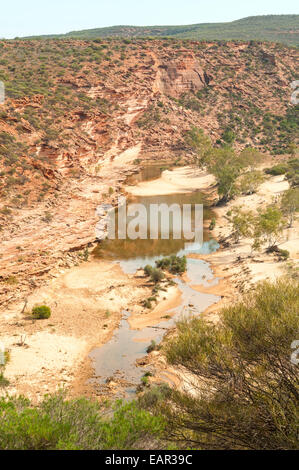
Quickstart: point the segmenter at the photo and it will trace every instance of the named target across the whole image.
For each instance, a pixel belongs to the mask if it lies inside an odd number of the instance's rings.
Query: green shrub
[[[146,373],[145,371],[144,377],[148,377],[153,376],[152,372],[148,371]]]
[[[3,207],[0,211],[0,213],[2,213],[4,215],[10,215],[12,213],[11,209],[10,209],[6,206],[7,207]]]
[[[0,372],[0,388],[2,388],[7,387],[10,383],[8,379],[6,379],[3,372]]]
[[[18,281],[17,277],[13,276],[8,276],[10,277],[6,278],[4,282],[10,285],[14,285],[18,284]]]
[[[226,129],[222,136],[222,138],[225,142],[229,144],[233,143],[236,138],[235,134],[234,133],[231,129]]]
[[[268,174],[275,176],[277,175],[281,175],[286,173],[288,169],[288,165],[286,164],[278,164],[274,166],[265,170],[265,173]]]
[[[155,342],[157,341],[151,340],[151,342],[149,346],[147,347],[146,352],[149,353],[156,350],[160,350],[161,348],[162,347]]]
[[[150,439],[155,441],[160,435],[165,423],[161,417],[155,416],[140,408],[136,402],[132,402],[125,404],[119,401],[109,411],[108,417],[104,406],[94,401],[83,398],[67,401],[61,393],[56,395],[45,397],[41,404],[37,406],[32,405],[29,400],[22,397],[16,398],[0,398],[0,450],[106,450],[115,449],[124,450],[141,448],[141,443]]]
[[[48,211],[47,210],[42,218],[42,222],[43,221],[46,223],[50,223],[53,219],[53,214],[52,216],[51,212]]]
[[[89,254],[88,247],[86,247],[83,252],[83,259],[84,261],[88,261],[89,257]]]
[[[150,275],[151,280],[152,280],[155,284],[158,283],[165,278],[165,276],[161,269],[153,268]]]
[[[144,272],[146,276],[150,276],[153,270],[153,267],[150,265],[146,265],[144,268]]]
[[[187,265],[187,261],[186,256],[184,256],[180,257],[175,255],[171,255],[170,257],[165,257],[161,259],[156,261],[156,266],[161,269],[166,270],[173,274],[181,274],[185,272],[186,270]]]
[[[152,305],[150,300],[148,299],[147,299],[143,301],[143,306],[146,308],[151,309]]]
[[[45,305],[40,305],[42,306],[37,306],[32,309],[32,316],[36,319],[46,319],[50,318],[51,314],[51,308]]]
[[[158,409],[163,411],[168,421],[166,439],[170,439],[186,448],[191,446],[202,449],[248,449],[267,450],[298,449],[298,389],[299,385],[298,366],[292,359],[292,343],[298,338],[299,324],[299,279],[282,278],[274,283],[264,282],[259,284],[240,301],[222,310],[219,323],[213,324],[197,317],[182,320],[178,324],[178,334],[167,342],[165,349],[167,360],[175,367],[183,367],[187,375],[191,373],[190,385],[194,384],[196,393],[192,394],[173,390],[170,397],[163,402],[159,401]]]
[[[294,187],[299,186],[299,158],[295,158],[290,160],[289,159],[288,166],[289,166],[288,170],[286,174],[286,177],[292,187]]]
[[[215,217],[213,217],[209,225],[209,230],[211,231],[215,228],[216,224],[216,220]]]
[[[171,393],[171,390],[168,384],[163,383],[163,384],[156,386],[153,387],[145,393],[138,398],[138,401],[143,409],[150,409],[155,406],[162,402],[165,398],[169,397]]]
[[[144,386],[148,386],[149,385],[149,381],[148,376],[144,375],[141,379],[141,381]]]
[[[279,258],[283,260],[287,260],[289,258],[290,254],[290,252],[288,250],[284,249],[279,249],[277,252],[279,256]]]

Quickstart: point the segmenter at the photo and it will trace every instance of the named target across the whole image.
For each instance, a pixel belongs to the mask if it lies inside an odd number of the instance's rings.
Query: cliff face
[[[65,252],[72,261],[73,253],[95,239],[95,208],[100,202],[116,200],[127,173],[133,170],[135,159],[189,158],[190,151],[184,142],[185,132],[192,126],[202,127],[219,144],[226,129],[231,129],[235,136],[234,145],[239,148],[250,144],[266,152],[283,153],[296,136],[295,107],[290,105],[291,83],[295,78],[295,70],[298,54],[297,50],[271,44],[228,43],[224,45],[208,42],[158,40],[114,41],[51,40],[47,41],[1,41],[0,80],[5,81],[7,101],[0,108],[0,224],[1,236],[0,259],[0,295],[6,302],[12,295],[21,297],[30,286],[34,285],[54,267],[66,265]]]
[[[190,54],[184,59],[165,60],[160,66],[159,64],[158,79],[160,84],[159,89],[161,93],[172,97],[179,98],[184,93],[192,93],[194,94],[205,87],[208,86],[212,78],[211,76],[207,74],[193,54]]]

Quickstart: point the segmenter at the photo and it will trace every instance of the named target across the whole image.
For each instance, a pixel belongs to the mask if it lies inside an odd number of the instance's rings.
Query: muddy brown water
[[[218,283],[218,279],[214,277],[209,264],[201,259],[187,258],[187,275],[189,282],[185,282],[179,277],[174,279],[182,295],[181,304],[176,308],[164,313],[164,320],[154,327],[147,327],[140,330],[132,330],[129,325],[128,319],[131,313],[124,310],[121,322],[110,341],[90,353],[95,372],[96,381],[98,385],[104,384],[108,378],[124,380],[128,385],[122,390],[125,397],[135,392],[136,387],[144,373],[148,370],[136,365],[136,361],[146,355],[146,351],[152,340],[160,344],[166,331],[175,324],[175,322],[183,316],[198,315],[211,305],[219,300],[219,296],[200,292],[190,287],[197,285],[210,286]],[[155,261],[161,257],[176,254],[180,256],[193,253],[208,254],[217,250],[219,246],[217,242],[211,238],[210,233],[205,231],[203,245],[189,243],[186,250],[185,240],[149,240],[128,240],[107,240],[99,244],[94,253],[98,258],[111,259],[118,263],[124,272],[131,274],[148,264],[155,266]],[[183,204],[204,203],[204,219],[211,218],[211,212],[203,194],[198,191],[185,194],[173,194],[160,196],[140,197],[134,197],[134,200],[147,206],[152,203]],[[131,182],[135,183],[139,181],[152,180],[160,176],[163,166],[155,165],[144,169],[138,174],[131,177]]]

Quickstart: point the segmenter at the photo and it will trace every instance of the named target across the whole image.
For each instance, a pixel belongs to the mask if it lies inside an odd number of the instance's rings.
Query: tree
[[[261,163],[263,159],[263,155],[257,150],[254,148],[248,147],[241,151],[240,156],[239,156],[242,161],[244,166],[247,167],[251,167],[251,169],[254,169],[257,165]]]
[[[227,166],[219,167],[214,169],[214,174],[216,178],[218,185],[218,192],[221,202],[227,202],[234,197],[238,193],[238,189],[236,183],[237,178],[239,174],[238,168],[231,167]]]
[[[196,161],[199,166],[203,167],[209,162],[210,156],[213,150],[211,139],[206,135],[205,135],[203,130],[195,127],[192,127],[186,134],[185,140],[188,146],[190,146],[196,153]]]
[[[233,143],[236,137],[234,132],[231,129],[227,128],[224,132],[222,136],[222,138],[226,143],[231,144]]]
[[[289,182],[291,187],[295,187],[299,186],[299,158],[295,158],[288,161],[288,170],[286,174],[286,177]]]
[[[234,207],[229,214],[229,219],[232,224],[233,231],[232,232],[232,236],[235,242],[238,243],[241,237],[251,237],[254,231],[255,217],[251,211],[244,211],[239,207]]]
[[[173,441],[182,448],[215,449],[296,449],[298,445],[298,422],[299,388],[298,366],[291,361],[291,343],[297,338],[299,326],[299,280],[281,279],[273,284],[266,282],[260,284],[240,302],[222,310],[218,324],[212,324],[201,318],[195,317],[184,319],[178,323],[178,334],[168,340],[164,349],[169,363],[185,370],[186,387],[174,390],[161,402],[157,403],[157,410],[165,415],[167,421],[165,438]]]
[[[239,182],[239,186],[238,186],[241,193],[241,194],[248,195],[255,193],[258,187],[263,183],[264,179],[262,172],[258,171],[250,171],[245,173],[240,177]]]
[[[267,249],[271,250],[277,243],[284,227],[283,219],[283,215],[279,208],[275,206],[268,206],[265,210],[259,213],[256,223],[255,227],[254,238],[254,248],[257,248],[263,244],[267,244]]]
[[[4,374],[7,363],[10,361],[10,353],[9,351],[4,349],[4,351],[0,351],[0,389],[9,385],[9,380],[5,378]]]
[[[287,150],[292,156],[295,156],[296,155],[298,151],[298,147],[295,142],[292,142],[288,145]]]
[[[226,147],[225,148],[215,149],[212,156],[209,167],[210,171],[214,174],[218,185],[218,193],[222,202],[226,202],[234,197],[238,192],[236,181],[240,173],[243,166],[242,162],[237,158],[233,149]]]
[[[221,201],[226,202],[239,193],[239,188],[237,183],[237,179],[242,173],[249,166],[251,161],[247,153],[237,155],[231,147],[223,147],[215,150],[211,153],[209,169],[215,176],[218,184],[218,193]]]
[[[293,190],[292,188],[286,191],[285,191],[282,197],[281,202],[281,209],[284,215],[287,217],[290,229],[293,225],[295,214],[299,209],[299,188],[294,188]]]
[[[194,127],[187,132],[185,140],[187,144],[196,152],[197,156],[196,162],[201,166],[207,166],[210,172],[215,176],[218,187],[218,193],[220,198],[220,202],[227,202],[240,192],[236,180],[246,168],[250,167],[252,168],[261,161],[262,157],[261,153],[252,148],[247,148],[237,155],[230,145],[225,145],[220,148],[214,148],[209,137],[204,134],[203,130]],[[257,187],[262,181],[262,176],[260,172],[253,172],[253,169],[251,174],[245,175],[241,183],[246,194],[250,194],[255,191]],[[234,135],[231,130],[227,130],[224,134],[225,140],[227,144],[232,143],[234,139]]]

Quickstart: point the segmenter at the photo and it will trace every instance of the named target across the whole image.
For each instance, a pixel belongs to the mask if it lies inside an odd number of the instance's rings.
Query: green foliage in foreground
[[[55,396],[46,397],[40,406],[32,406],[28,400],[21,398],[1,398],[0,403],[0,449],[27,450],[73,450],[94,449],[98,450],[113,449],[137,449],[147,445],[146,441],[150,438],[151,442],[156,442],[164,426],[162,418],[154,416],[143,410],[134,402],[127,404],[117,402],[113,414],[111,410],[105,411],[98,403],[85,399],[65,400],[62,393]]]
[[[183,390],[193,390],[192,394],[171,389],[166,385],[154,387],[131,403],[116,402],[113,409],[85,398],[66,400],[63,393],[46,397],[37,407],[24,398],[0,398],[0,450],[13,449],[36,450],[61,449],[75,450],[138,449],[169,448],[170,442],[175,448],[218,449],[297,449],[298,443],[299,393],[298,365],[291,361],[291,354],[294,360],[293,341],[299,338],[299,278],[294,272],[294,276],[279,280],[273,284],[266,282],[260,284],[240,302],[224,309],[219,323],[213,324],[197,317],[182,320],[178,324],[178,334],[166,342],[165,351],[168,361],[175,366],[183,367],[186,372],[184,380],[190,380],[190,385]]]
[[[196,317],[178,322],[178,335],[169,341],[165,348],[168,361],[175,366],[183,366],[187,377],[191,375],[190,386],[197,394],[174,391],[162,402],[157,405],[157,410],[162,411],[167,419],[167,439],[171,439],[182,447],[194,447],[204,449],[298,449],[299,387],[298,366],[291,362],[292,342],[298,338],[299,328],[299,280],[282,279],[273,284],[265,282],[258,285],[254,291],[244,297],[243,301],[223,310],[220,322],[215,325]],[[151,403],[150,399],[143,402]]]

